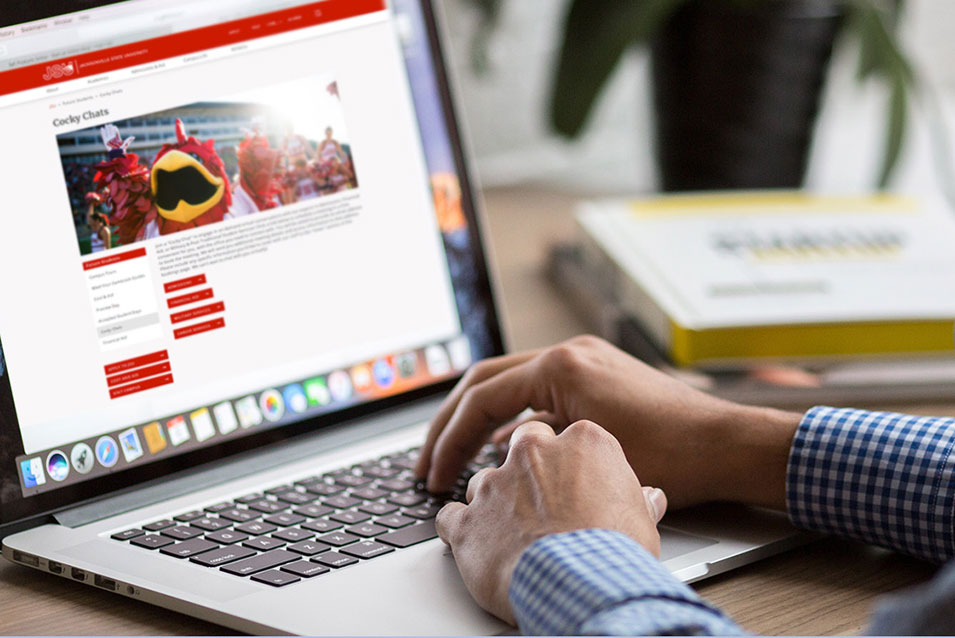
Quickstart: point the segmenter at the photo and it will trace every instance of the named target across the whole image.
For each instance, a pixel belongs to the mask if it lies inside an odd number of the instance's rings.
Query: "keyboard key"
[[[174,517],[174,520],[180,522],[188,522],[201,517],[205,515],[203,511],[198,510],[194,510],[179,515]]]
[[[242,542],[242,546],[263,551],[266,551],[285,546],[287,542],[280,539],[266,536],[262,536]]]
[[[317,540],[332,546],[338,547],[350,544],[360,540],[359,537],[342,532],[334,532],[317,538]]]
[[[338,509],[346,509],[359,505],[364,501],[344,495],[338,495],[324,500],[323,503],[328,506]]]
[[[393,547],[372,541],[366,540],[340,550],[340,553],[364,559],[369,559],[395,551]]]
[[[310,540],[306,540],[289,546],[285,549],[307,556],[312,556],[331,549],[329,545]]]
[[[401,470],[395,468],[378,466],[376,467],[370,467],[363,470],[364,475],[374,478],[383,479],[391,478],[400,473]]]
[[[244,541],[250,538],[250,535],[241,531],[235,530],[229,530],[227,529],[207,534],[204,538],[221,544],[232,544]]]
[[[288,513],[284,513],[271,516],[264,519],[265,522],[277,525],[283,527],[294,525],[304,522],[306,518],[300,515]]]
[[[330,551],[311,559],[311,561],[328,567],[339,568],[354,564],[359,562],[358,559],[331,551]]]
[[[401,548],[407,547],[430,539],[437,538],[437,534],[433,520],[429,520],[416,525],[386,534],[378,537],[378,541],[392,545]]]
[[[262,514],[254,510],[234,508],[230,508],[219,513],[220,518],[221,517],[235,522],[242,523],[259,518]]]
[[[301,577],[310,578],[330,571],[329,567],[306,561],[300,561],[281,566],[281,570]]]
[[[270,533],[279,528],[275,525],[261,521],[252,521],[235,527],[236,530],[255,536]]]
[[[371,483],[373,479],[369,477],[355,475],[353,474],[346,474],[336,479],[336,484],[348,487],[359,487]]]
[[[202,535],[202,530],[183,525],[182,525],[164,529],[161,534],[180,541],[188,540]]]
[[[213,513],[217,513],[229,509],[233,506],[231,502],[221,502],[204,508],[206,512]]]
[[[333,508],[321,505],[312,504],[299,507],[293,510],[293,513],[310,518],[315,518],[326,515],[335,511]]]
[[[410,525],[416,521],[414,519],[396,514],[379,518],[375,522],[386,527],[397,529]]]
[[[299,576],[292,574],[276,570],[271,570],[252,576],[251,580],[267,584],[276,587],[280,587],[298,582],[302,579]]]
[[[307,531],[303,529],[293,527],[277,532],[272,536],[289,542],[296,542],[314,537],[314,532]]]
[[[248,503],[248,507],[261,512],[271,514],[287,509],[289,505],[285,503],[263,499],[262,499]]]
[[[224,571],[231,574],[241,576],[246,576],[277,567],[286,563],[293,562],[300,560],[300,555],[281,549],[272,551],[232,563],[221,568]]]
[[[204,517],[204,518],[193,520],[190,525],[206,531],[215,531],[229,527],[233,524],[229,521],[222,519],[210,517]]]
[[[416,507],[403,510],[404,515],[418,519],[426,520],[427,519],[434,518],[443,506],[442,504],[435,504],[431,505],[425,504]]]
[[[247,504],[259,500],[263,499],[263,494],[259,493],[252,493],[240,497],[235,499],[235,503]]]
[[[395,512],[399,509],[397,506],[386,503],[374,502],[376,503],[369,503],[358,507],[359,510],[370,514],[378,516],[390,514]]]
[[[355,524],[363,522],[371,518],[371,516],[365,513],[352,510],[349,510],[329,516],[330,519],[347,524]]]
[[[406,470],[413,470],[417,463],[417,456],[410,458],[407,456],[399,456],[399,457],[390,459],[391,465],[394,467]]]
[[[143,525],[143,529],[150,531],[160,531],[160,530],[175,526],[177,524],[172,520],[168,519],[164,519],[149,524]]]
[[[363,537],[371,537],[391,531],[387,528],[373,523],[363,523],[365,524],[350,527],[345,530],[346,532]]]
[[[130,544],[149,549],[158,549],[174,543],[173,539],[153,534],[151,534],[132,539]]]
[[[255,551],[250,549],[239,546],[230,546],[228,547],[223,547],[190,557],[191,562],[208,567],[215,567],[257,555]]]
[[[310,485],[306,488],[308,492],[320,496],[330,496],[341,493],[345,490],[345,487],[337,485],[330,484],[323,481],[323,482]]]
[[[216,543],[200,538],[196,538],[162,548],[160,553],[178,558],[186,558],[220,547]]]
[[[410,492],[408,493],[399,494],[386,499],[391,503],[404,507],[413,507],[421,504],[428,500],[428,495],[415,492]]]
[[[292,485],[288,484],[278,486],[265,490],[265,494],[273,495],[277,495],[294,489]]]
[[[313,502],[315,500],[315,496],[295,491],[290,491],[277,495],[277,498],[281,501],[295,505],[301,505]]]
[[[115,540],[126,541],[143,535],[146,533],[140,529],[130,529],[124,531],[112,534],[111,538]]]
[[[393,479],[389,480],[385,480],[378,483],[378,487],[395,492],[400,492],[409,490],[415,487],[415,483],[411,481],[400,479]]]
[[[342,524],[322,518],[300,525],[303,528],[320,533],[324,533],[341,528]]]
[[[303,487],[307,487],[323,481],[322,477],[316,476],[311,476],[294,482],[293,485]]]
[[[372,487],[362,487],[364,488],[355,489],[350,492],[350,496],[367,500],[376,500],[386,496],[390,493],[388,491]]]

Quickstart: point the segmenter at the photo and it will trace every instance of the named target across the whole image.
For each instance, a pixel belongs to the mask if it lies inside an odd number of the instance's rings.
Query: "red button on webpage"
[[[192,277],[187,278],[164,283],[164,290],[167,294],[173,292],[204,284],[208,281],[204,274],[200,274]]]
[[[109,364],[103,367],[107,376],[155,363],[169,360],[168,351],[164,350],[125,360]]]
[[[134,383],[129,385],[125,385],[110,389],[110,398],[115,399],[173,383],[173,378],[172,374],[166,374],[161,376],[148,379]]]
[[[213,297],[213,290],[209,288],[207,289],[167,299],[167,304],[170,309],[211,298]]]
[[[171,314],[170,319],[173,324],[182,322],[225,311],[224,302],[216,302],[211,304],[206,305],[180,312]]]
[[[174,330],[174,335],[175,339],[179,339],[195,335],[225,327],[225,322],[224,318],[218,318],[213,320],[197,324]]]

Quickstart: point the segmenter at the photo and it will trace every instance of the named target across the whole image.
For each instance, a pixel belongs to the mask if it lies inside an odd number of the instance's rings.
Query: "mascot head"
[[[164,144],[156,156],[151,172],[150,181],[153,198],[159,217],[158,221],[163,234],[192,227],[221,221],[231,205],[231,192],[222,160],[214,149],[214,140],[199,141],[191,135],[187,137],[182,121],[177,118],[175,125],[177,144]]]

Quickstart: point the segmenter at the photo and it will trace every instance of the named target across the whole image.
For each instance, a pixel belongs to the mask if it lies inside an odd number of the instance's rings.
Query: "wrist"
[[[735,405],[717,423],[714,430],[721,444],[716,449],[722,452],[723,457],[717,464],[718,471],[714,484],[714,500],[727,501],[772,508],[782,511],[786,510],[786,478],[788,462],[792,442],[803,415],[799,413],[753,406]]]

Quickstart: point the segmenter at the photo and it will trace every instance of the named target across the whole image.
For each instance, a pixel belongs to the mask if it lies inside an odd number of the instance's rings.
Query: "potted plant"
[[[878,178],[879,187],[886,186],[895,168],[904,134],[908,96],[913,84],[913,73],[895,37],[902,0],[571,0],[566,15],[550,101],[550,121],[557,132],[572,139],[581,132],[606,82],[625,52],[636,46],[649,46],[655,117],[656,154],[664,190],[698,190],[722,188],[799,187],[802,183],[821,92],[835,37],[842,33],[856,38],[860,48],[858,79],[878,78],[890,87],[884,152]],[[484,66],[484,44],[499,15],[502,0],[472,0],[484,14],[472,47],[477,68]]]

